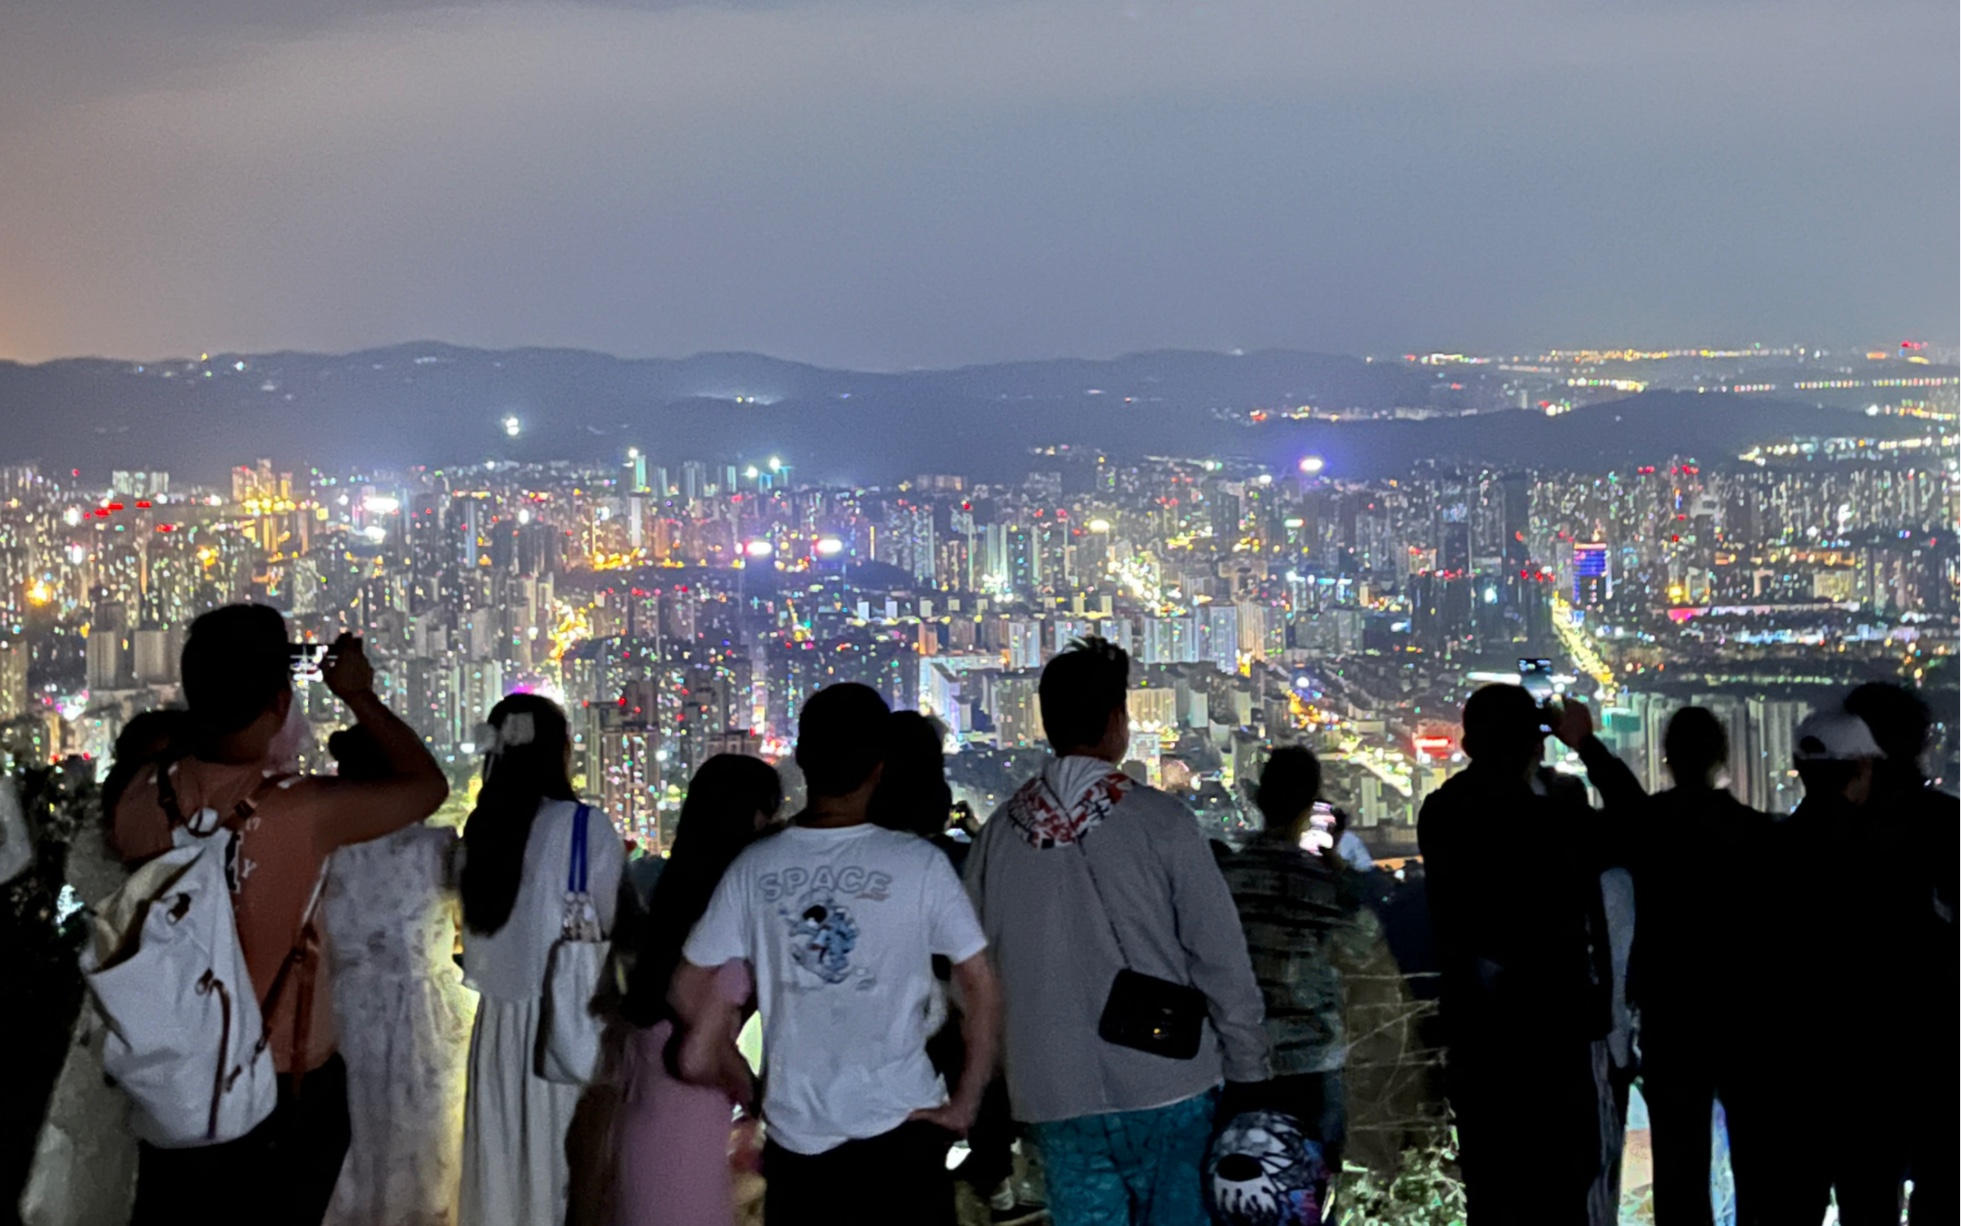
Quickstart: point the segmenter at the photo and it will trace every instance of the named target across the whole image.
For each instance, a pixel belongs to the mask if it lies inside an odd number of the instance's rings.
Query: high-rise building
[[[1749,739],[1743,756],[1739,798],[1758,809],[1775,814],[1790,813],[1802,798],[1802,787],[1794,771],[1796,728],[1811,712],[1809,704],[1794,700],[1753,697],[1747,701]]]
[[[133,500],[151,500],[163,497],[169,493],[170,478],[168,472],[154,471],[134,471],[118,470],[112,473],[111,489],[118,495]]]
[[[165,627],[149,626],[135,630],[132,635],[135,680],[141,686],[156,686],[176,683],[185,630],[181,626]]]
[[[1142,620],[1142,639],[1141,662],[1147,666],[1195,662],[1198,658],[1198,638],[1193,619],[1188,616],[1173,616],[1169,617],[1147,616]]]
[[[1237,673],[1240,645],[1240,626],[1237,606],[1214,604],[1201,609],[1198,618],[1198,657],[1225,674]]]
[[[1012,673],[995,677],[992,684],[993,716],[1000,746],[1004,748],[1020,748],[1037,747],[1043,744],[1044,732],[1038,697],[1039,675],[1031,673]]]
[[[661,829],[658,804],[661,788],[659,754],[661,750],[657,729],[646,713],[635,717],[628,708],[607,704],[589,708],[586,790],[594,793],[604,811],[620,826],[622,833],[645,846],[671,846],[672,833]]]
[[[1043,663],[1042,640],[1042,622],[1019,618],[1008,621],[1007,667],[1011,670],[1039,669]]]
[[[1602,541],[1576,543],[1573,548],[1572,560],[1573,570],[1573,603],[1580,608],[1596,609],[1604,607],[1613,595],[1613,578],[1608,546]]]
[[[18,635],[0,636],[0,719],[11,720],[29,714],[29,652],[26,641]]]

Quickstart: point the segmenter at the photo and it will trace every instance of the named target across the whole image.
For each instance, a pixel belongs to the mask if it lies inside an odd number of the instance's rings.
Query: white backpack
[[[266,1022],[239,941],[226,865],[236,853],[238,833],[220,826],[218,813],[208,808],[173,826],[173,848],[146,864],[98,908],[93,941],[80,955],[83,975],[107,1029],[103,1051],[103,1071],[126,1092],[132,1106],[131,1126],[138,1138],[162,1149],[214,1145],[245,1136],[271,1116],[277,1102],[277,1081]],[[265,1004],[268,1011],[300,957],[304,940],[282,964]],[[160,798],[171,817],[176,806],[166,778],[175,767],[159,768]],[[302,918],[301,933],[307,932],[324,883],[324,871]]]

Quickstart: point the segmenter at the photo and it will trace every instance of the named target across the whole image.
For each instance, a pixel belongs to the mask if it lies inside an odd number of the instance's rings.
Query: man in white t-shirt
[[[671,993],[691,1027],[714,1034],[723,1023],[709,1015],[714,969],[735,958],[752,964],[763,1023],[766,1215],[772,1226],[811,1222],[953,1226],[954,1203],[945,1157],[951,1140],[971,1125],[995,1063],[1001,1000],[977,917],[945,854],[925,839],[868,824],[867,804],[881,774],[889,708],[869,687],[844,683],[819,691],[802,708],[796,759],[806,778],[810,804],[789,827],[750,846],[730,867],[685,946]],[[963,1003],[966,1064],[951,1095],[926,1054],[936,955],[949,958]],[[728,1084],[726,1051],[709,1077]],[[702,1065],[684,1055],[682,1070],[692,1076]]]

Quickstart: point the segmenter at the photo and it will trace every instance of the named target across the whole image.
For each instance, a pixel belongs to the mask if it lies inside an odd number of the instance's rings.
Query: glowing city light
[[[396,497],[381,495],[370,495],[363,500],[362,507],[368,514],[389,515],[397,513],[400,509],[400,501]]]
[[[1312,476],[1321,473],[1325,466],[1325,462],[1320,456],[1307,456],[1299,461],[1299,471],[1304,474]]]
[[[1107,519],[1097,518],[1090,521],[1087,528],[1094,534],[1108,534],[1112,529],[1112,524]]]
[[[819,556],[826,557],[834,557],[842,553],[844,549],[844,543],[837,537],[825,537],[818,540],[816,544],[816,551]]]
[[[504,431],[509,438],[518,438],[522,432],[522,422],[516,415],[505,416],[502,423]]]
[[[769,541],[758,539],[749,541],[744,547],[744,551],[747,556],[758,559],[766,558],[774,554],[774,547]]]

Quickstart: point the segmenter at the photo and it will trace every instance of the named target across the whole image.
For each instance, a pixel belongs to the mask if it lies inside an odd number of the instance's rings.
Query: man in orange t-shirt
[[[384,778],[365,780],[280,775],[271,764],[274,740],[287,721],[294,697],[285,619],[266,605],[232,605],[209,612],[194,622],[181,659],[191,741],[170,751],[175,760],[137,776],[114,813],[114,842],[125,861],[136,864],[170,848],[174,824],[208,810],[240,836],[228,873],[242,949],[267,1018],[281,1093],[275,1114],[249,1136],[225,1144],[187,1149],[141,1148],[134,1224],[251,1222],[319,1226],[332,1195],[349,1137],[344,1066],[337,1055],[325,961],[307,940],[304,919],[327,857],[338,847],[380,837],[429,816],[448,794],[447,780],[416,734],[382,703],[373,691],[373,672],[360,640],[345,633],[334,643],[322,667],[325,682],[372,738],[388,767]],[[270,999],[281,967],[296,950],[302,953]]]

